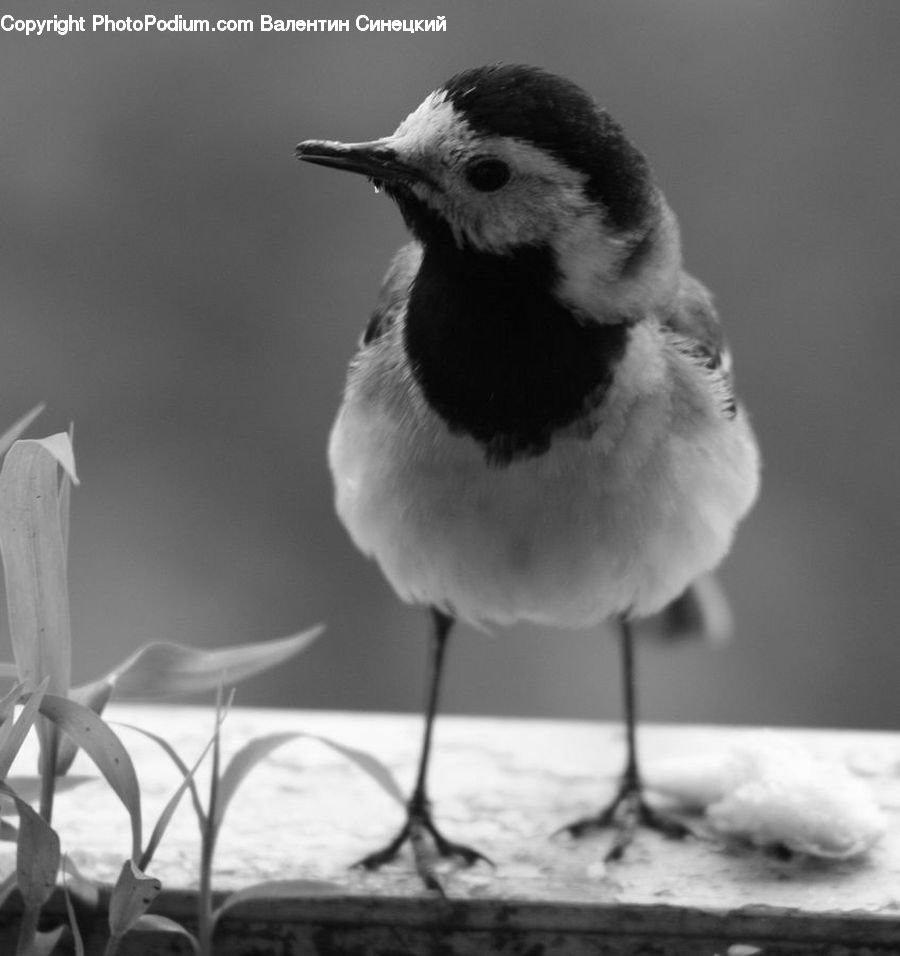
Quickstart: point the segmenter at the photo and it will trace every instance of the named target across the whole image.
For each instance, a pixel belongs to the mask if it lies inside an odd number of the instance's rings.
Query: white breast
[[[549,452],[502,467],[488,467],[481,446],[465,435],[452,435],[424,402],[389,337],[364,353],[351,371],[345,398],[332,432],[329,450],[338,513],[359,548],[376,559],[395,590],[405,601],[442,606],[469,621],[505,624],[523,620],[558,626],[589,626],[618,613],[651,614],[679,595],[696,576],[715,567],[727,553],[736,524],[754,502],[758,483],[758,455],[745,414],[724,418],[694,365],[666,343],[662,330],[648,322],[632,331],[629,347],[588,440],[574,430],[556,436]]]

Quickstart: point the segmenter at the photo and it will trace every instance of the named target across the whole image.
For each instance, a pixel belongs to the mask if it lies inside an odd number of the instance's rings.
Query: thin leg
[[[636,682],[632,625],[625,615],[620,620],[620,635],[623,687],[623,696],[627,752],[625,765],[616,794],[611,802],[596,815],[581,819],[561,829],[576,839],[592,831],[612,827],[615,831],[612,844],[605,857],[608,862],[620,859],[632,841],[638,826],[654,829],[669,837],[678,838],[689,834],[689,828],[678,820],[652,808],[645,800],[637,753],[636,724]]]
[[[426,703],[424,732],[415,785],[407,805],[407,819],[396,836],[382,849],[363,858],[356,865],[373,871],[396,858],[401,847],[408,841],[412,848],[416,870],[427,888],[443,894],[443,888],[434,873],[427,853],[425,835],[430,836],[436,850],[441,857],[459,857],[466,866],[481,860],[493,865],[487,857],[473,848],[447,840],[436,827],[432,817],[430,800],[427,794],[427,780],[431,751],[433,725],[437,714],[442,673],[447,644],[455,619],[436,608],[431,608],[433,626],[430,674]]]

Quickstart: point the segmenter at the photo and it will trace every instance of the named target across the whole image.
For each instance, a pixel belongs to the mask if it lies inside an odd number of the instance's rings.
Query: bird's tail
[[[725,643],[731,638],[734,624],[729,602],[722,586],[714,575],[706,574],[695,580],[682,594],[658,613],[639,622],[638,626],[640,634],[660,639],[677,641],[699,639],[715,644]]]

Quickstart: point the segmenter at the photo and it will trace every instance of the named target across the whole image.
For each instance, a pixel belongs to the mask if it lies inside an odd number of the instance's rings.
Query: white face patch
[[[584,176],[543,150],[523,141],[510,138],[485,136],[474,131],[442,92],[430,95],[398,128],[386,143],[396,149],[402,159],[422,169],[439,188],[433,189],[421,184],[413,188],[415,193],[447,222],[460,244],[464,241],[481,250],[503,255],[522,245],[549,244],[575,220],[596,211],[583,194]],[[466,169],[472,162],[487,158],[501,160],[511,169],[511,178],[507,184],[493,192],[478,191],[466,178]]]
[[[422,170],[434,185],[415,184],[412,191],[448,224],[458,244],[498,255],[508,255],[520,246],[547,246],[554,251],[560,278],[557,295],[577,311],[599,318],[609,308],[609,286],[619,278],[619,268],[628,250],[628,236],[607,227],[602,209],[585,194],[586,176],[552,154],[522,139],[485,135],[474,130],[441,90],[430,94],[384,142],[396,150],[400,158]],[[483,159],[501,160],[511,169],[510,181],[495,191],[480,191],[467,180],[467,167]]]

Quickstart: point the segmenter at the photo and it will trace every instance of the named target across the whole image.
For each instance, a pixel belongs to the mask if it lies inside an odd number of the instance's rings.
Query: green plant
[[[0,664],[0,674],[17,682],[0,702],[0,795],[17,811],[18,828],[2,820],[0,837],[17,840],[17,869],[0,886],[0,903],[17,886],[24,902],[16,956],[38,956],[52,952],[65,927],[39,933],[37,921],[62,869],[59,840],[51,825],[54,798],[80,747],[87,753],[124,805],[131,823],[132,847],[110,899],[110,936],[107,951],[113,953],[126,932],[148,928],[184,933],[183,929],[163,918],[146,915],[157,882],[141,870],[148,865],[180,798],[193,784],[193,771],[185,768],[184,781],[159,817],[147,847],[143,847],[140,791],[132,760],[117,735],[100,716],[111,697],[153,699],[201,691],[234,683],[280,663],[307,647],[322,630],[315,628],[278,640],[205,651],[167,642],[147,645],[91,684],[71,688],[71,634],[67,579],[70,495],[77,478],[70,434],[60,433],[41,440],[18,439],[42,409],[38,406],[0,436],[0,540],[15,664]],[[30,729],[37,730],[39,746],[38,778],[11,779],[8,771]],[[67,907],[72,911],[67,875],[72,875],[70,863],[62,871]],[[219,707],[215,734],[208,747],[218,754],[218,731],[223,712]],[[75,952],[84,951],[77,925],[71,922]],[[32,789],[40,802],[38,813],[21,793]]]

